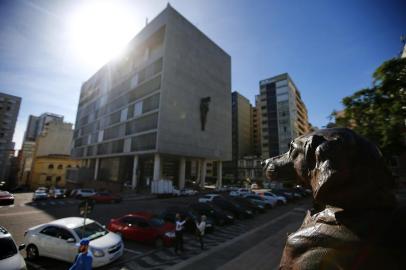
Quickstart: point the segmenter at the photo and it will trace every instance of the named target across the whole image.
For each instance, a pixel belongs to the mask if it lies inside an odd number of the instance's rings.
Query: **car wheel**
[[[157,238],[155,241],[155,247],[158,248],[162,248],[164,245],[163,240],[161,238]]]
[[[26,255],[27,259],[32,261],[33,260],[37,259],[39,256],[38,248],[35,245],[31,244],[27,246],[26,251]]]

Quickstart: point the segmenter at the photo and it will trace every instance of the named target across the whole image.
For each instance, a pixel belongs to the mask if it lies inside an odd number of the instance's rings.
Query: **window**
[[[142,108],[143,106],[142,101],[138,101],[140,102],[136,102],[134,105],[134,116],[138,116],[142,114]]]
[[[51,182],[52,180],[52,176],[47,176],[46,179],[46,181]]]
[[[70,238],[71,238],[75,239],[73,235],[68,231],[64,229],[60,228],[58,229],[59,233],[58,231],[58,236],[60,239],[67,240]]]
[[[62,181],[61,180],[61,176],[57,176],[56,178],[56,182]]]
[[[48,169],[54,169],[54,165],[53,164],[49,164],[48,167]]]
[[[57,237],[59,233],[59,232],[58,228],[53,226],[49,226],[45,228],[39,233],[44,234],[48,236],[55,237]]]
[[[71,165],[67,165],[67,168],[71,168]]]
[[[2,260],[8,258],[9,258],[18,252],[16,248],[16,246],[13,241],[10,237],[3,237],[1,238],[0,239],[0,260]]]
[[[61,164],[59,164],[57,168],[58,169],[60,170],[63,169],[63,165]]]

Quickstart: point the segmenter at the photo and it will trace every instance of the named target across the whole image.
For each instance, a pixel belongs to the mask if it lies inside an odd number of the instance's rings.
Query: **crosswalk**
[[[9,205],[3,206],[5,205],[0,206],[0,209],[5,209],[17,207],[48,207],[65,206],[78,204],[81,201],[77,200],[48,200],[50,201],[45,201],[29,202],[19,203],[11,205]]]
[[[161,270],[181,262],[199,254],[203,252],[200,248],[200,244],[198,240],[195,236],[188,234],[184,234],[184,247],[185,251],[180,255],[175,254],[173,248],[161,248],[148,253],[132,257],[132,258],[126,261],[107,268],[105,269],[120,270],[139,270],[143,269],[156,270]],[[204,240],[205,250],[210,249],[242,234],[247,231],[248,227],[244,222],[239,222],[229,226],[218,228],[212,233],[205,235]]]

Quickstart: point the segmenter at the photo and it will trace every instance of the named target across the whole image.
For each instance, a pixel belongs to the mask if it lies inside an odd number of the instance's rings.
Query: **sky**
[[[307,107],[310,121],[314,126],[323,127],[329,122],[328,117],[332,111],[342,109],[342,98],[371,85],[373,71],[384,61],[397,56],[401,49],[400,35],[406,34],[406,1],[398,0],[322,0],[267,0],[174,0],[169,3],[232,57],[232,90],[240,92],[254,103],[254,98],[259,92],[259,81],[287,71],[298,88]],[[20,148],[29,115],[37,115],[48,112],[64,115],[67,122],[75,123],[76,114],[81,84],[96,72],[103,64],[116,55],[123,46],[145,26],[146,19],[151,20],[165,8],[169,1],[153,0],[77,1],[73,0],[50,1],[45,0],[1,0],[0,5],[0,91],[23,97],[14,136],[16,147]],[[100,5],[109,7],[100,10]]]

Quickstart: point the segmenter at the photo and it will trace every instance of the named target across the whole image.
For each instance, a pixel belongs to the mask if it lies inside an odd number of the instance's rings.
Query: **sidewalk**
[[[286,239],[287,234],[294,232],[300,226],[305,215],[305,210],[301,208],[296,208],[264,224],[263,225],[236,238],[188,260],[182,262],[170,268],[172,270],[189,269],[198,270],[211,269],[234,270],[257,269],[255,270],[270,269],[277,269],[281,258]]]

